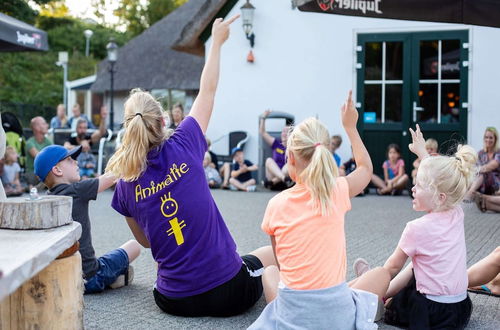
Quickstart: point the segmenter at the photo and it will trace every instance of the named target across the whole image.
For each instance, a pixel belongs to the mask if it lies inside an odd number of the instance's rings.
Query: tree
[[[114,11],[114,14],[119,17],[120,23],[126,26],[128,31],[132,36],[136,36],[180,6],[187,2],[187,0],[150,0],[145,4],[140,0],[121,0],[119,8]],[[103,2],[106,0],[93,0]]]
[[[0,3],[0,12],[20,20],[29,24],[34,24],[37,15],[37,11],[32,8],[28,3],[28,1],[22,0],[2,0]],[[33,0],[31,1],[39,5],[43,5],[48,3],[53,0]]]

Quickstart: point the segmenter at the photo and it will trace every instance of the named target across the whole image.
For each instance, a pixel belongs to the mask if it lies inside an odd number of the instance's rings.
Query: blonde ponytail
[[[336,178],[338,175],[338,169],[328,148],[330,138],[328,131],[324,125],[314,118],[309,118],[294,128],[288,139],[287,148],[297,157],[309,163],[299,175],[298,179],[299,183],[305,184],[311,195],[313,202],[313,207],[318,214],[325,215],[329,214],[331,210],[331,197]]]
[[[124,126],[123,142],[109,161],[106,167],[106,172],[110,172],[114,174],[125,181],[132,181],[137,180],[147,167],[147,155],[150,150],[160,145],[164,139],[171,135],[171,129],[167,132],[164,128],[162,112],[162,106],[150,94],[139,89],[134,89],[125,103]]]
[[[459,145],[454,156],[438,156],[428,157],[423,160],[418,171],[418,180],[423,180],[423,182],[433,188],[435,192],[435,198],[439,193],[444,193],[447,197],[445,203],[439,207],[439,210],[445,210],[451,208],[461,202],[474,181],[477,171],[476,163],[478,158],[475,151],[471,146],[465,145]]]

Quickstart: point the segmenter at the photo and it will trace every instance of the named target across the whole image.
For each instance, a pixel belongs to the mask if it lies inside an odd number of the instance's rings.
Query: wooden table
[[[56,260],[65,250],[73,246],[81,236],[81,225],[75,221],[70,224],[50,229],[36,230],[20,230],[0,229],[0,329],[47,328],[56,329],[61,328],[83,328],[83,317],[82,313],[83,299],[83,283],[81,269],[81,258],[78,252],[68,257]]]

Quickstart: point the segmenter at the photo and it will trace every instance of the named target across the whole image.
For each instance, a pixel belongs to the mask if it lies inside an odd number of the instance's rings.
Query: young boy
[[[231,189],[234,190],[248,191],[249,192],[255,191],[256,187],[256,181],[252,177],[251,172],[258,170],[258,167],[251,162],[244,159],[244,154],[242,148],[235,147],[232,151],[233,162],[232,167],[231,173],[231,177],[229,181]]]
[[[438,147],[438,141],[432,138],[428,138],[425,143],[426,149],[428,153],[428,154],[432,156],[437,155]],[[418,157],[413,163],[413,167],[414,167],[411,173],[412,177],[412,182],[414,186],[416,183],[416,177],[417,171],[421,161]],[[412,193],[410,193],[411,197]]]
[[[336,150],[341,146],[342,142],[342,137],[339,135],[334,135],[331,137],[330,146],[330,150],[333,156],[338,168],[341,166],[341,157],[336,154]]]
[[[78,157],[77,161],[80,173],[82,180],[92,177],[96,176],[95,174],[96,160],[95,156],[91,153],[90,148],[89,142],[85,140],[81,142],[82,151]]]
[[[72,218],[82,225],[82,235],[79,241],[80,245],[79,250],[82,257],[82,264],[85,287],[85,293],[94,293],[101,292],[107,287],[116,288],[128,285],[133,277],[133,268],[129,265],[140,253],[140,244],[134,240],[130,240],[117,249],[111,251],[99,258],[96,258],[91,238],[91,226],[88,208],[90,200],[95,200],[98,194],[114,184],[116,178],[111,175],[104,175],[98,178],[80,181],[79,169],[76,160],[81,151],[81,146],[70,150],[58,145],[51,145],[43,149],[36,157],[34,163],[35,173],[49,189],[48,194],[69,196],[73,197]]]

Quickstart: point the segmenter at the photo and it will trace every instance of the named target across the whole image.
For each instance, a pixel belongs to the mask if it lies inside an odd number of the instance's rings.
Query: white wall
[[[230,38],[223,47],[220,80],[214,112],[207,134],[213,141],[233,130],[247,130],[251,138],[246,147],[246,158],[258,162],[258,115],[268,108],[292,113],[298,122],[309,116],[318,116],[328,127],[331,133],[346,136],[341,126],[339,111],[349,89],[355,90],[354,49],[356,32],[396,32],[462,28],[471,30],[471,71],[469,77],[469,138],[474,147],[481,148],[483,128],[488,125],[500,126],[498,111],[498,100],[493,97],[498,88],[494,81],[500,77],[500,66],[494,64],[500,48],[500,29],[449,24],[366,18],[303,12],[292,10],[288,0],[251,0],[255,7],[254,28],[256,39],[254,50],[255,60],[253,64],[245,62],[250,47],[242,29],[240,19],[233,24]],[[217,153],[227,153],[227,140],[222,140],[211,147]],[[339,153],[343,160],[350,157],[349,141],[344,141]],[[239,1],[228,17],[240,12],[240,7],[246,1]],[[211,39],[206,43],[208,49]]]

